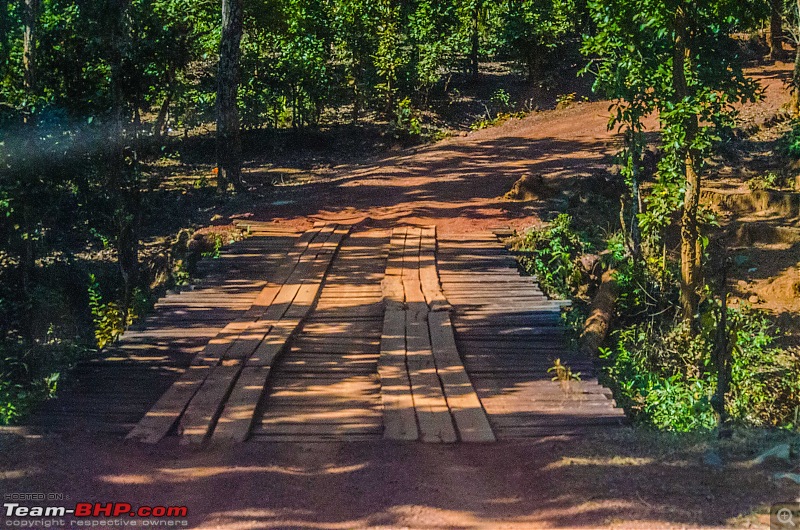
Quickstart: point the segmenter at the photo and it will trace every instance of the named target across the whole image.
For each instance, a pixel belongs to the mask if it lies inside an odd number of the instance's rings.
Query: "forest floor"
[[[775,472],[797,471],[797,463],[776,462],[756,466],[751,458],[789,435],[752,432],[736,434],[731,441],[719,442],[705,436],[676,436],[631,430],[603,436],[525,440],[484,445],[446,445],[379,443],[283,444],[249,443],[232,447],[192,448],[165,446],[150,447],[101,437],[33,438],[0,436],[0,482],[3,492],[64,492],[72,501],[129,502],[136,504],[188,506],[191,528],[458,528],[674,528],[769,527],[768,505],[800,498],[800,487],[792,482],[771,480]],[[499,126],[449,138],[432,145],[399,151],[370,164],[342,164],[290,185],[272,186],[247,205],[231,203],[216,221],[220,226],[242,216],[306,229],[316,220],[368,219],[364,222],[378,227],[410,222],[436,224],[441,233],[456,233],[503,226],[523,229],[547,219],[556,211],[593,209],[592,196],[612,187],[610,169],[619,140],[607,130],[608,102],[584,102],[561,110],[538,112]],[[763,260],[782,274],[800,262],[797,244],[772,248],[749,245],[763,254],[747,255],[751,263],[735,281],[746,281],[741,297],[755,290],[764,308],[797,316],[796,300],[771,299],[767,288],[760,289],[759,264]],[[773,117],[789,98],[783,82],[790,65],[760,67],[754,73],[766,87],[766,99],[744,110],[744,119],[758,125]],[[536,201],[514,202],[501,198],[524,175],[541,175]],[[702,456],[711,448],[718,450],[726,464],[721,470],[704,465]],[[727,188],[745,191],[730,174]],[[261,167],[250,167],[247,178],[257,180]],[[598,213],[600,219],[613,213],[613,209]]]

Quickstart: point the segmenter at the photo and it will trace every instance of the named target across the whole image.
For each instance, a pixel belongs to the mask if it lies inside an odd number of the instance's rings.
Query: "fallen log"
[[[610,270],[603,273],[601,284],[590,306],[590,313],[584,324],[584,328],[579,341],[581,352],[591,356],[597,356],[600,347],[604,341],[611,327],[614,315],[614,310],[618,295],[618,285],[613,276],[615,271]]]

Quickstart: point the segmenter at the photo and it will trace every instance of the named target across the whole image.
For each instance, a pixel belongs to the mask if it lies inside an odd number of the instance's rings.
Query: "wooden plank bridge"
[[[438,237],[435,227],[400,226],[389,229],[321,222],[302,234],[268,223],[251,223],[252,237],[228,247],[217,260],[203,261],[205,276],[199,287],[163,297],[151,315],[125,333],[121,340],[99,358],[81,364],[60,397],[45,404],[29,423],[46,431],[104,431],[151,444],[174,437],[185,443],[360,441],[380,439],[431,442],[490,442],[500,439],[554,435],[574,435],[624,424],[624,416],[595,377],[593,363],[568,350],[560,322],[562,302],[547,300],[532,278],[519,275],[514,260],[493,233]],[[581,381],[554,382],[547,371],[557,357],[581,374]]]

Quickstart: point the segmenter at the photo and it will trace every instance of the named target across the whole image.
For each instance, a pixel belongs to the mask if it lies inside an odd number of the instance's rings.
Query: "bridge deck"
[[[562,303],[546,299],[532,278],[519,276],[514,261],[492,233],[437,237],[434,227],[401,227],[385,230],[329,224],[299,234],[265,223],[256,223],[251,238],[228,247],[219,259],[205,262],[206,276],[200,287],[164,297],[153,312],[99,358],[80,365],[70,386],[32,418],[30,424],[46,430],[108,431],[149,443],[177,435],[182,443],[244,441],[359,441],[379,439],[437,442],[478,441],[547,435],[578,434],[623,424],[624,416],[597,381],[592,362],[569,351],[559,319]],[[558,357],[580,375],[580,381],[556,382],[547,371]]]

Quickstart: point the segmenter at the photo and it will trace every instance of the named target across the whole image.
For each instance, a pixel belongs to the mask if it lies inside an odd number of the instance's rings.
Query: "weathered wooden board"
[[[449,312],[443,311],[429,313],[428,318],[433,355],[435,360],[437,373],[441,381],[447,403],[458,431],[459,439],[466,442],[494,442],[495,438],[485,413],[459,356],[455,341]]]
[[[624,417],[608,397],[608,390],[597,384],[592,363],[586,359],[579,360],[567,349],[567,342],[560,324],[560,309],[569,302],[548,300],[538,288],[534,278],[524,278],[513,268],[504,270],[497,265],[499,243],[486,236],[479,247],[468,241],[455,241],[440,238],[438,260],[443,292],[453,306],[453,322],[455,339],[474,388],[496,436],[502,439],[529,436],[569,435],[586,432],[611,418],[610,426]],[[557,356],[581,374],[582,380],[565,385],[551,381],[552,374],[547,372]]]

